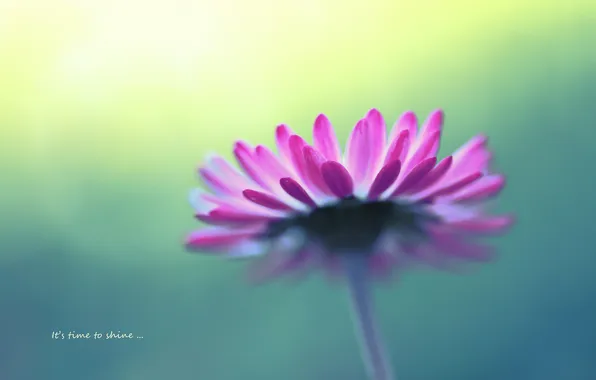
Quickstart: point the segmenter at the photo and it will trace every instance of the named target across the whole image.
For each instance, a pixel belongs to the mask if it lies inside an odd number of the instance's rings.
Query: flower
[[[234,154],[243,173],[218,156],[211,157],[198,172],[211,191],[194,190],[191,195],[197,218],[210,225],[189,235],[186,244],[190,250],[217,253],[227,257],[268,256],[258,266],[261,279],[320,266],[330,274],[342,274],[341,257],[352,252],[366,257],[366,267],[375,278],[381,278],[411,264],[443,265],[453,260],[482,260],[490,257],[492,247],[477,243],[474,238],[479,235],[502,231],[512,223],[511,216],[490,216],[485,213],[483,202],[498,194],[505,184],[505,176],[489,173],[489,165],[492,155],[486,147],[487,139],[482,135],[473,138],[453,154],[436,162],[444,116],[441,110],[434,111],[419,129],[415,113],[407,112],[400,117],[387,138],[385,123],[380,112],[373,108],[356,125],[350,135],[343,156],[331,123],[323,113],[315,119],[312,145],[283,125],[279,125],[276,131],[277,155],[263,145],[254,148],[242,140],[235,143]]]
[[[198,219],[210,225],[188,235],[186,245],[190,250],[217,253],[227,257],[264,257],[257,267],[257,278],[266,279],[287,273],[303,273],[312,268],[319,267],[346,280],[363,355],[371,380],[389,380],[394,377],[375,323],[369,285],[371,279],[384,278],[412,264],[442,265],[453,260],[462,261],[484,260],[491,256],[490,246],[477,243],[474,238],[484,234],[504,231],[513,221],[512,216],[490,216],[485,212],[486,201],[499,193],[505,185],[505,177],[488,171],[492,156],[487,147],[487,139],[483,136],[474,137],[453,154],[437,162],[444,113],[439,110],[432,113],[419,129],[415,114],[407,111],[398,119],[387,138],[384,119],[378,110],[372,109],[356,125],[350,135],[343,156],[331,124],[324,114],[315,119],[312,146],[283,124],[276,129],[277,155],[263,145],[253,147],[242,141],[235,143],[234,154],[243,173],[218,156],[211,157],[198,172],[211,191],[194,190],[190,197]]]

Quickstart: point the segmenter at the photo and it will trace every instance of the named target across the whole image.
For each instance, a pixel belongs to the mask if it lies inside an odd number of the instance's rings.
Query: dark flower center
[[[361,254],[371,254],[371,248],[378,239],[382,233],[389,231],[413,238],[424,237],[427,223],[437,221],[436,217],[424,210],[421,204],[411,203],[400,203],[392,201],[363,201],[352,196],[341,200],[334,204],[318,208],[307,214],[299,214],[276,221],[270,223],[262,238],[273,239],[281,236],[290,229],[297,228],[305,232],[309,241],[313,241],[322,246],[330,254],[340,254],[348,252],[357,252]]]

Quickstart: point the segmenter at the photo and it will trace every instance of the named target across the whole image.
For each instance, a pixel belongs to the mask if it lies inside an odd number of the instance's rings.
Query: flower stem
[[[366,258],[359,255],[351,255],[345,259],[344,263],[346,271],[347,283],[352,306],[352,312],[356,330],[360,343],[363,359],[365,363],[370,380],[394,380],[392,369],[379,334],[376,321],[374,315],[372,297],[368,272]]]

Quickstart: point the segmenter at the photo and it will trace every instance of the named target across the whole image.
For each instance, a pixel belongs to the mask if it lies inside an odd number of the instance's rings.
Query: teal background
[[[185,234],[198,226],[187,203],[188,190],[198,185],[194,170],[206,153],[217,150],[229,158],[234,139],[272,145],[274,125],[285,122],[307,136],[317,113],[327,113],[344,142],[353,124],[371,107],[378,107],[390,123],[408,108],[424,116],[439,106],[446,111],[443,156],[477,133],[488,133],[498,169],[508,174],[508,185],[495,210],[516,213],[519,221],[510,234],[494,240],[501,253],[498,261],[472,268],[464,275],[426,271],[406,273],[392,285],[378,287],[377,310],[396,370],[403,380],[596,380],[596,295],[594,235],[594,154],[596,89],[596,3],[592,1],[372,1],[368,2],[332,1],[106,1],[2,1],[0,11],[0,162],[2,190],[0,197],[0,380],[160,380],[165,379],[354,380],[365,379],[343,290],[316,275],[298,283],[283,280],[259,287],[246,286],[244,265],[186,253],[180,245]],[[55,330],[83,332],[118,330],[144,337],[130,341],[51,340]]]

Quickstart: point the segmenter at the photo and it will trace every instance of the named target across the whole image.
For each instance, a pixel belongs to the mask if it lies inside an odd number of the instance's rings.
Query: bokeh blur
[[[2,172],[0,203],[0,380],[152,380],[175,379],[216,380],[360,380],[365,379],[343,289],[316,275],[299,282],[280,281],[258,287],[246,286],[245,265],[186,253],[180,245],[186,233],[199,226],[187,201],[188,190],[199,185],[194,169],[210,151],[229,157],[235,139],[272,145],[274,127],[283,121],[307,136],[317,113],[328,114],[344,142],[354,122],[370,108],[378,107],[390,123],[404,110],[415,110],[422,118],[437,107],[447,111],[442,155],[480,132],[489,134],[498,169],[508,174],[508,185],[495,210],[516,213],[520,221],[510,234],[493,240],[500,250],[499,260],[458,274],[424,271],[405,273],[397,282],[377,289],[378,313],[396,370],[402,380],[596,380],[596,295],[594,229],[596,67],[596,1],[514,0],[486,1],[462,0],[327,0],[1,0],[0,7],[0,168]],[[82,333],[118,331],[141,337],[130,340],[52,340],[56,331]]]

